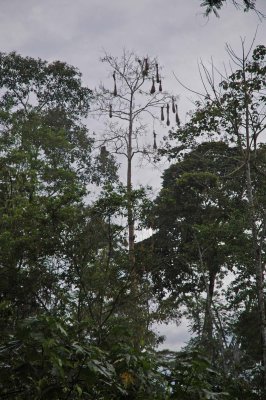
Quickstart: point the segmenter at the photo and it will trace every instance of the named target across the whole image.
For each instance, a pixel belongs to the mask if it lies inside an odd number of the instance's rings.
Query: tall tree
[[[230,173],[232,177],[240,171],[244,171],[244,195],[247,201],[247,209],[250,233],[250,240],[249,253],[253,268],[249,273],[256,278],[256,289],[261,335],[261,360],[263,368],[262,391],[261,398],[265,398],[266,382],[266,332],[265,300],[264,287],[264,268],[265,214],[265,198],[262,193],[264,185],[258,185],[258,176],[265,177],[265,165],[263,161],[259,166],[258,155],[264,153],[259,149],[263,149],[263,133],[266,129],[265,116],[265,62],[266,50],[265,46],[257,46],[250,58],[251,50],[245,52],[244,42],[242,45],[242,54],[239,58],[228,45],[228,52],[237,69],[227,77],[223,77],[219,87],[215,86],[211,73],[204,69],[209,87],[201,100],[196,103],[197,107],[189,122],[172,136],[184,145],[193,142],[205,135],[211,138],[219,136],[225,140],[237,146],[238,150],[238,166]]]
[[[243,244],[243,231],[247,225],[233,226],[238,213],[244,213],[245,203],[242,198],[243,194],[243,175],[239,173],[237,183],[230,178],[230,172],[236,168],[237,161],[233,159],[237,156],[237,148],[231,148],[222,142],[205,142],[185,153],[180,161],[173,165],[164,172],[163,179],[163,187],[155,201],[153,211],[150,217],[150,225],[157,232],[147,241],[154,253],[154,258],[151,262],[151,271],[157,292],[173,298],[177,305],[182,305],[186,307],[188,314],[193,320],[194,330],[212,358],[215,354],[214,338],[218,336],[223,342],[225,339],[223,329],[217,319],[217,309],[215,305],[215,290],[217,285],[227,271],[232,269],[234,265],[230,248],[238,245]],[[228,234],[230,239],[230,246],[228,242]],[[239,241],[234,238],[239,236]]]
[[[1,301],[10,302],[14,320],[29,316],[39,308],[48,309],[61,304],[54,298],[54,290],[60,290],[60,269],[62,265],[60,258],[63,254],[62,237],[65,232],[65,227],[78,206],[82,205],[87,183],[94,177],[91,154],[92,140],[87,137],[87,131],[81,122],[81,117],[85,116],[88,110],[91,91],[81,85],[80,73],[74,68],[64,63],[58,62],[49,64],[45,61],[22,57],[14,53],[8,54],[0,53],[0,62],[1,112],[0,116],[1,130],[0,136],[1,162],[0,206],[1,210],[0,232],[1,292]]]
[[[102,61],[107,64],[111,71],[113,82],[113,90],[106,89],[103,85],[95,94],[95,113],[100,116],[109,117],[111,121],[107,126],[102,142],[101,152],[109,151],[126,158],[127,172],[126,176],[127,210],[127,216],[129,269],[131,276],[131,288],[133,301],[137,301],[139,295],[138,290],[138,281],[135,258],[135,235],[136,213],[134,209],[134,201],[135,193],[133,189],[133,160],[140,154],[148,156],[151,151],[151,146],[145,146],[143,137],[147,132],[147,128],[143,118],[146,115],[151,117],[153,121],[153,126],[156,120],[166,121],[168,127],[170,124],[170,108],[174,114],[174,123],[178,120],[177,107],[175,98],[168,95],[162,88],[162,79],[158,63],[155,59],[145,58],[138,58],[135,54],[124,52],[123,56],[119,59],[110,55],[106,54]],[[157,148],[155,128],[150,133],[150,138],[153,142],[153,149]]]

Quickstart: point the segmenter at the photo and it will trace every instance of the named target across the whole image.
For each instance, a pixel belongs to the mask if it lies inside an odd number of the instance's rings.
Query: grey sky
[[[76,66],[81,70],[88,85],[93,86],[104,76],[104,70],[100,67],[99,58],[103,48],[112,54],[119,55],[124,47],[144,55],[157,56],[165,68],[165,75],[169,76],[173,70],[184,80],[193,83],[197,78],[197,60],[201,58],[206,61],[212,56],[219,63],[226,60],[224,48],[225,41],[231,43],[234,48],[239,48],[240,36],[246,36],[249,42],[252,38],[258,24],[259,30],[256,42],[263,42],[266,38],[266,21],[260,22],[255,13],[244,13],[237,11],[230,5],[224,7],[221,12],[221,18],[217,19],[213,16],[208,20],[201,15],[203,11],[199,6],[201,0],[39,0],[0,0],[1,9],[0,14],[0,47],[2,51],[10,51],[15,50],[25,55],[44,58],[50,60],[59,59],[64,60]],[[266,14],[266,0],[258,0],[258,8]]]
[[[260,21],[255,13],[243,13],[228,5],[221,10],[219,20],[212,15],[209,19],[203,18],[203,11],[200,7],[201,0],[32,0],[0,0],[0,51],[6,52],[15,51],[25,56],[39,57],[51,61],[57,59],[65,61],[79,68],[83,75],[84,83],[93,89],[100,80],[105,81],[107,72],[99,60],[103,49],[112,54],[119,56],[124,48],[135,51],[141,56],[148,55],[157,57],[164,68],[165,83],[170,91],[180,95],[179,107],[183,119],[191,106],[186,97],[192,97],[180,87],[173,77],[173,72],[187,85],[196,90],[201,87],[196,63],[201,59],[207,64],[213,56],[215,64],[221,68],[228,58],[225,51],[225,43],[229,42],[237,52],[240,48],[240,36],[245,37],[249,45],[258,25],[257,44],[266,44],[266,20]],[[179,331],[172,327],[166,328],[171,344],[181,342],[187,335],[183,325]],[[146,180],[159,185],[160,172],[150,170],[150,175],[146,175]],[[266,15],[266,0],[257,0],[258,9]]]

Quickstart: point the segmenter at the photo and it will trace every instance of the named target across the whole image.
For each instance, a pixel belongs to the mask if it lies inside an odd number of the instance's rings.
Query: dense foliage
[[[264,285],[266,206],[265,194],[266,150],[262,134],[265,130],[265,46],[258,46],[218,88],[211,84],[211,91],[198,102],[187,123],[172,130],[160,154],[168,156],[172,164],[164,171],[162,189],[155,200],[148,199],[146,188],[130,188],[130,200],[127,188],[118,180],[116,160],[105,147],[99,152],[84,122],[94,97],[90,90],[82,86],[80,73],[74,68],[61,62],[48,63],[14,54],[0,54],[0,212],[0,397],[4,399],[141,399],[145,400],[264,399],[265,331],[265,298]],[[157,350],[160,340],[151,329],[154,322],[176,320],[182,315],[189,320],[193,336],[182,352]],[[152,236],[134,245],[134,284],[138,290],[132,290],[132,261],[129,257],[126,220],[129,202],[136,229],[152,228]]]

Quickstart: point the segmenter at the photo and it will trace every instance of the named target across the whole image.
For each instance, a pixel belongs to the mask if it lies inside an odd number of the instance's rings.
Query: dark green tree
[[[168,298],[170,292],[177,303],[185,305],[194,322],[194,328],[211,355],[215,354],[213,346],[213,330],[217,331],[223,341],[224,332],[217,319],[214,297],[215,290],[228,270],[232,270],[235,262],[232,258],[232,248],[236,249],[243,244],[244,237],[243,232],[247,225],[245,221],[236,223],[238,216],[245,213],[246,204],[243,200],[243,174],[239,173],[237,181],[232,179],[230,175],[237,165],[237,151],[236,147],[231,148],[222,142],[207,142],[184,154],[181,160],[166,170],[163,176],[163,187],[156,201],[150,221],[156,232],[148,241],[155,255],[151,268],[156,290],[163,297],[164,292]],[[205,301],[201,296],[202,292],[206,297]]]
[[[245,271],[244,276],[255,283],[255,288],[260,325],[259,327],[261,339],[261,364],[266,366],[266,333],[264,281],[264,261],[265,221],[265,154],[263,140],[263,133],[266,127],[265,122],[265,46],[257,46],[250,57],[251,49],[246,53],[242,42],[242,56],[238,57],[228,45],[228,52],[237,69],[227,78],[223,77],[220,86],[216,87],[207,69],[203,67],[207,81],[206,92],[200,101],[196,102],[196,109],[189,122],[172,135],[178,142],[173,150],[173,154],[177,154],[182,148],[190,146],[203,138],[211,140],[221,138],[232,146],[236,146],[238,154],[235,158],[236,162],[235,168],[231,170],[230,175],[232,179],[238,179],[239,173],[243,176],[243,198],[246,203],[246,213],[242,215],[248,222],[245,235],[249,242],[245,247],[246,261],[242,264]],[[266,374],[262,367],[261,398],[264,398],[266,383]]]
[[[1,118],[1,134],[0,138],[1,158],[0,173],[1,177],[0,194],[1,219],[0,224],[1,300],[11,303],[13,324],[17,319],[26,317],[37,311],[39,307],[50,309],[54,303],[61,304],[54,298],[54,290],[59,290],[60,256],[63,250],[62,241],[66,223],[86,192],[86,183],[93,179],[93,171],[91,161],[92,140],[88,138],[86,129],[82,124],[80,119],[87,114],[91,94],[90,90],[82,87],[79,72],[74,68],[60,62],[49,64],[44,61],[25,58],[13,53],[7,55],[2,53],[0,56]]]

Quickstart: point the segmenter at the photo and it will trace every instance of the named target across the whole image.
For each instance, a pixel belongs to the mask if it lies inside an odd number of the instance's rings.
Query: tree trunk
[[[134,244],[135,240],[134,225],[133,206],[132,201],[132,142],[132,123],[130,123],[129,128],[128,146],[127,167],[127,213],[128,231],[128,235],[129,257],[129,266],[133,281],[134,281],[135,271],[135,263]]]
[[[131,288],[131,307],[130,314],[132,319],[133,337],[133,344],[136,350],[138,350],[140,346],[141,334],[141,322],[139,317],[139,313],[137,305],[138,297],[138,281],[136,272],[135,259],[135,225],[133,209],[133,201],[132,197],[133,193],[132,184],[132,161],[133,153],[132,146],[133,124],[132,107],[133,109],[133,96],[132,94],[130,103],[129,122],[128,138],[127,161],[127,212],[128,234],[128,254],[129,268]]]
[[[213,336],[213,317],[212,306],[214,290],[215,284],[216,274],[211,271],[211,267],[208,268],[209,272],[207,277],[205,273],[205,269],[202,250],[196,236],[195,237],[197,242],[199,258],[201,270],[202,275],[206,292],[206,297],[205,310],[204,321],[201,336],[201,342],[207,353],[210,358],[213,358],[214,351],[212,342]]]
[[[247,194],[249,205],[249,214],[251,226],[252,234],[253,257],[255,269],[256,281],[257,296],[259,313],[260,324],[261,340],[261,356],[263,371],[262,399],[266,399],[266,332],[266,325],[265,306],[264,283],[264,268],[262,262],[262,250],[261,246],[258,241],[258,236],[257,232],[256,219],[253,194],[250,166],[250,161],[248,158],[246,168],[247,190]],[[262,222],[265,224],[265,221]]]
[[[213,337],[213,322],[212,303],[214,290],[215,280],[215,274],[210,273],[209,276],[209,281],[206,285],[206,300],[205,311],[203,328],[202,332],[202,336],[203,340],[207,345],[211,347],[211,345]]]
[[[243,77],[244,81],[245,95],[244,99],[245,103],[245,123],[246,145],[246,176],[247,194],[249,209],[249,216],[252,233],[252,245],[253,259],[255,270],[257,295],[261,337],[261,359],[263,368],[262,377],[262,399],[266,399],[266,325],[265,306],[264,283],[264,274],[262,262],[262,248],[263,236],[260,241],[259,238],[256,222],[256,214],[252,184],[251,167],[250,130],[249,103],[249,95],[246,89],[246,80],[245,71],[243,67],[244,73]],[[262,221],[264,226],[265,220],[265,214],[263,217],[264,221]],[[263,231],[261,235],[265,235]]]

